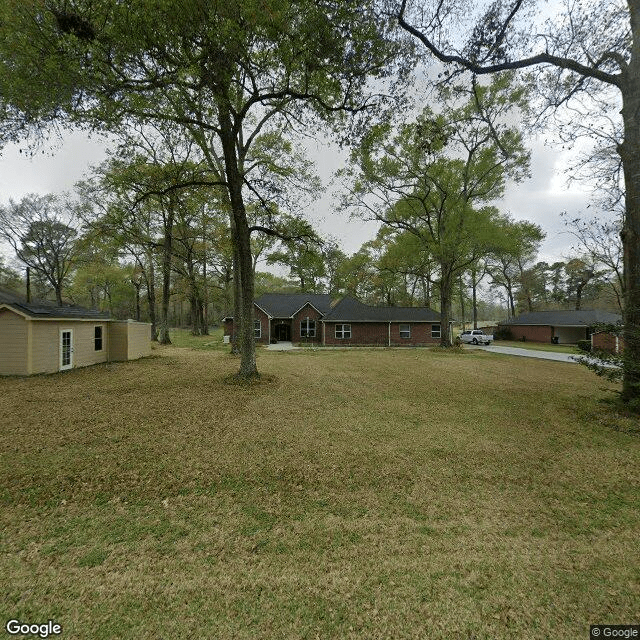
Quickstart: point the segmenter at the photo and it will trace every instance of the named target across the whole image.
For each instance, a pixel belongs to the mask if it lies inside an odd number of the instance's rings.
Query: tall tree
[[[500,222],[502,242],[489,253],[487,266],[492,286],[504,288],[508,306],[509,315],[512,317],[516,315],[516,290],[526,266],[534,260],[537,254],[539,246],[545,235],[539,226],[527,221],[514,221],[507,217],[503,217]]]
[[[5,264],[5,258],[0,255],[0,287],[4,287],[10,289],[18,291],[24,289],[24,282],[19,272]]]
[[[399,49],[387,36],[391,21],[374,12],[371,2],[337,3],[332,0],[231,0],[217,4],[203,0],[140,0],[130,3],[115,3],[110,0],[34,0],[26,4],[13,3],[0,17],[0,80],[4,89],[2,99],[24,123],[64,118],[101,127],[117,121],[172,122],[189,132],[213,170],[221,173],[228,195],[233,250],[241,357],[239,376],[245,379],[257,376],[253,324],[253,274],[250,239],[251,231],[245,204],[247,157],[259,135],[271,129],[293,128],[310,112],[323,120],[336,113],[356,112],[371,105],[370,95],[371,79],[394,73],[390,64]],[[212,136],[217,142],[218,150],[211,149]]]
[[[561,13],[534,30],[528,2],[517,0],[491,2],[475,24],[471,24],[467,39],[459,37],[470,17],[477,15],[465,1],[451,0],[434,3],[432,12],[421,6],[412,9],[410,0],[401,0],[397,12],[400,26],[423,44],[427,52],[442,62],[479,74],[490,74],[507,70],[532,69],[540,75],[534,84],[541,90],[545,108],[554,110],[563,106],[580,111],[586,117],[571,117],[581,131],[593,136],[598,132],[596,122],[600,116],[614,125],[610,140],[618,153],[624,176],[625,210],[622,232],[625,292],[624,305],[624,327],[625,349],[622,400],[640,407],[640,0],[601,2],[597,0],[566,4]],[[447,36],[454,32],[455,40]]]
[[[607,280],[614,294],[618,308],[622,311],[625,297],[625,281],[623,271],[622,258],[623,250],[621,238],[621,233],[622,220],[604,221],[597,217],[588,219],[576,218],[570,218],[563,213],[564,224],[579,244],[573,249],[587,254],[597,267],[607,272],[608,276]]]
[[[521,180],[528,171],[528,157],[517,129],[507,124],[506,118],[524,95],[520,89],[512,87],[508,77],[503,75],[486,87],[475,83],[469,92],[456,88],[442,92],[444,100],[439,114],[427,107],[415,123],[402,125],[395,136],[388,126],[375,128],[353,155],[350,176],[354,185],[347,200],[363,215],[418,237],[439,266],[438,282],[443,346],[452,345],[448,328],[451,317],[452,289],[458,278],[484,251],[488,252],[495,241],[497,212],[490,203],[501,197],[507,179]]]
[[[57,304],[62,306],[63,289],[67,283],[78,258],[77,227],[79,205],[66,196],[62,198],[53,194],[42,196],[32,194],[23,197],[18,203],[10,199],[9,205],[0,207],[0,238],[8,242],[17,255],[18,259],[48,282],[53,289]]]

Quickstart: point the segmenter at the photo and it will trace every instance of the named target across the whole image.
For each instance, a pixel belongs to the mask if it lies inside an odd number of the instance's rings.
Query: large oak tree
[[[529,157],[517,128],[509,125],[506,118],[523,96],[521,88],[512,87],[508,76],[498,77],[488,86],[473,85],[470,91],[452,89],[444,92],[440,113],[427,107],[415,122],[404,124],[394,131],[388,126],[374,127],[353,154],[350,168],[347,172],[352,184],[346,199],[361,215],[415,236],[438,267],[437,285],[439,290],[442,333],[441,346],[451,346],[450,331],[453,287],[462,273],[495,246],[500,228],[498,215],[493,203],[502,196],[507,179],[519,180],[527,175]]]
[[[640,407],[640,0],[566,2],[558,15],[534,29],[535,4],[527,0],[498,0],[470,7],[468,2],[449,0],[431,3],[402,0],[398,5],[397,14],[400,26],[418,40],[430,55],[444,63],[468,70],[475,74],[490,74],[507,70],[533,69],[539,73],[536,84],[544,100],[543,107],[554,109],[562,106],[573,110],[577,127],[591,135],[597,135],[597,120],[602,115],[610,121],[619,110],[619,120],[613,124],[618,131],[615,148],[624,172],[625,210],[622,232],[624,272],[624,327],[625,349],[622,400]],[[486,9],[474,25],[468,21],[479,5]],[[470,26],[467,39],[462,35],[466,24]],[[575,109],[586,104],[588,110],[580,112]]]
[[[369,98],[371,78],[397,74],[389,67],[398,49],[387,36],[388,22],[375,13],[369,2],[337,2],[330,0],[134,0],[124,3],[107,0],[8,0],[0,16],[0,78],[5,134],[19,135],[21,126],[33,131],[47,121],[105,127],[130,122],[170,122],[188,132],[214,170],[221,174],[228,194],[236,289],[236,312],[241,352],[240,377],[247,379],[257,375],[253,329],[253,274],[250,237],[252,231],[245,204],[247,157],[257,138],[266,131],[309,126],[309,113],[319,121],[333,114],[356,112],[374,104]]]

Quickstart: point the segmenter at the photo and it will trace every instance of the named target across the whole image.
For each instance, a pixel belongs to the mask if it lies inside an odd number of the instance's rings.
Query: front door
[[[275,328],[275,337],[277,341],[291,341],[291,328],[289,324],[276,324],[274,330]]]
[[[73,365],[73,351],[72,330],[61,330],[60,335],[60,370],[70,369]]]

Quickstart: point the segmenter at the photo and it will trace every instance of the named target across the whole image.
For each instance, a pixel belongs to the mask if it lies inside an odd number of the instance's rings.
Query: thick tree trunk
[[[583,286],[582,284],[578,284],[576,291],[575,311],[576,310],[577,311],[581,310],[581,300],[582,296]],[[531,308],[530,311],[532,310]]]
[[[149,314],[149,318],[151,323],[151,337],[152,341],[158,341],[158,330],[156,312],[155,276],[155,270],[152,253],[150,250],[147,255],[149,265],[147,274],[145,275],[147,287],[147,298]]]
[[[430,307],[430,290],[429,281],[425,277],[421,277],[424,305],[426,307]]]
[[[472,308],[473,318],[473,329],[478,329],[478,319],[477,296],[477,283],[475,277],[475,272],[472,279],[472,304],[473,310]]]
[[[193,258],[190,252],[185,259],[185,264],[187,271],[187,277],[189,289],[188,296],[190,307],[190,317],[192,328],[191,334],[196,336],[203,335],[202,306],[200,294],[197,282],[197,275]]]
[[[636,42],[634,54],[627,70],[626,82],[622,92],[623,104],[624,140],[618,149],[623,163],[625,184],[625,215],[622,233],[625,293],[624,306],[624,334],[625,348],[624,355],[622,400],[633,405],[636,410],[640,410],[640,42]],[[636,5],[635,21],[640,20],[640,10]]]
[[[175,212],[175,203],[171,197],[168,204],[164,229],[163,253],[162,258],[162,272],[163,282],[159,339],[160,344],[171,344],[169,333],[168,320],[170,296],[170,281],[172,252],[173,224]]]
[[[459,279],[460,296],[460,300],[461,320],[463,330],[466,329],[465,320],[465,309],[464,290],[463,279],[461,275]]]
[[[441,335],[440,345],[443,347],[452,347],[449,325],[451,319],[452,299],[451,293],[452,287],[452,279],[448,263],[443,263],[441,267],[440,292],[440,313]]]
[[[507,281],[507,285],[506,288],[508,296],[508,303],[511,316],[509,317],[515,317],[516,313],[515,312],[515,305],[513,293],[513,289],[510,281]]]
[[[209,320],[208,316],[209,294],[207,279],[207,253],[206,230],[206,220],[205,211],[203,207],[202,226],[203,256],[202,267],[203,295],[201,301],[202,333],[202,335],[209,335]]]
[[[138,323],[141,317],[140,298],[140,290],[141,286],[140,282],[132,282],[135,290],[135,318]]]
[[[220,136],[224,154],[226,178],[233,219],[233,233],[234,255],[239,278],[235,283],[235,287],[240,290],[240,299],[237,304],[240,308],[234,311],[234,323],[239,329],[238,337],[241,360],[238,377],[243,380],[248,380],[259,376],[257,369],[253,321],[253,306],[254,288],[253,269],[249,227],[242,193],[243,179],[239,169],[235,137],[228,105],[220,102],[219,109]]]
[[[231,233],[233,248],[232,270],[233,276],[232,282],[233,286],[234,316],[234,323],[233,321],[234,330],[231,343],[231,353],[235,355],[240,355],[239,338],[241,333],[242,319],[242,294],[238,252],[236,248],[235,231],[235,224],[232,213]]]

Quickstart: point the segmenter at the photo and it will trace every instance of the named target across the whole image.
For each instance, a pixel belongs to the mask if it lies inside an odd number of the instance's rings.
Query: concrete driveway
[[[491,352],[509,355],[533,358],[551,360],[576,364],[576,355],[571,354],[547,351],[525,349],[521,348],[503,346],[492,344],[487,346],[481,345],[462,345],[466,348],[475,349],[480,349]]]

